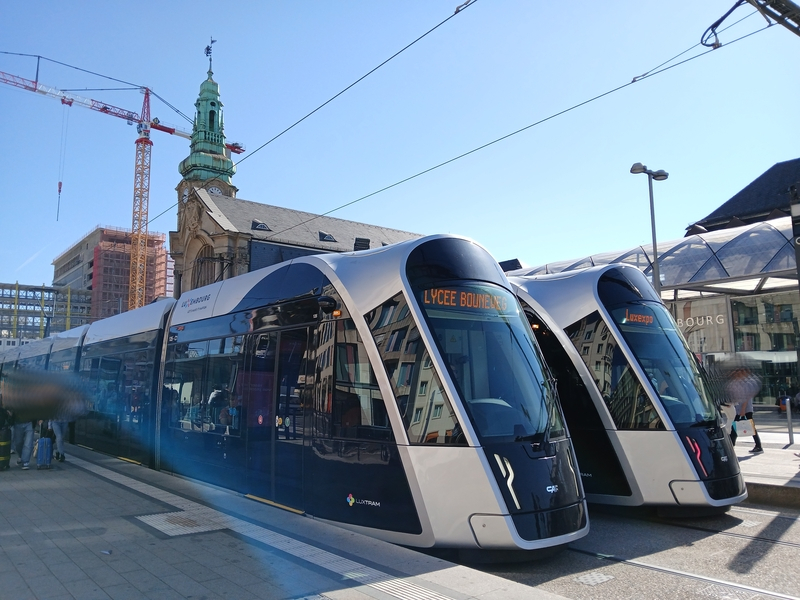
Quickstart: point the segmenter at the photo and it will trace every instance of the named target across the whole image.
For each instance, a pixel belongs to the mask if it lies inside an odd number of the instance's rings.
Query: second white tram
[[[723,509],[748,497],[735,454],[707,380],[674,321],[641,271],[632,266],[616,264],[556,274],[524,277],[512,270],[509,276],[557,382],[559,394],[576,451],[584,487],[589,503],[686,509],[710,506]]]

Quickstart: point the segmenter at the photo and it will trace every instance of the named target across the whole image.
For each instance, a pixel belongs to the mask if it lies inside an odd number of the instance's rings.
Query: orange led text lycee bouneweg
[[[486,293],[469,292],[450,289],[441,289],[433,288],[424,291],[422,301],[426,305],[442,306],[460,308],[469,308],[483,310],[499,310],[503,311],[507,309],[507,297]]]

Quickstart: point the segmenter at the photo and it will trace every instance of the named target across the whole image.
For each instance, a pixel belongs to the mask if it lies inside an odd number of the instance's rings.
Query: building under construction
[[[85,290],[91,294],[91,321],[117,314],[127,309],[129,296],[132,231],[126,229],[98,226],[54,260],[54,286]],[[157,298],[172,295],[172,261],[165,247],[166,235],[159,233],[150,233],[147,237],[145,304]]]
[[[0,283],[0,350],[17,345],[19,341],[36,339],[88,323],[91,319],[91,291],[75,290],[65,287],[55,287]]]

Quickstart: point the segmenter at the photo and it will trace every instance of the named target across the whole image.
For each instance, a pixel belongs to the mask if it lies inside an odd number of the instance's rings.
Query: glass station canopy
[[[791,217],[780,218],[739,227],[692,235],[673,241],[658,243],[659,268],[663,296],[676,299],[723,293],[743,295],[787,289],[797,289],[798,281]],[[612,263],[626,263],[637,267],[652,278],[652,247],[637,246],[624,251],[600,253],[576,260],[556,262],[536,267],[514,270],[508,275],[530,275],[563,272]]]

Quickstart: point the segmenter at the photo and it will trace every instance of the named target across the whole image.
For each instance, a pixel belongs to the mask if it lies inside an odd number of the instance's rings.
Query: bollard
[[[787,420],[789,439],[789,446],[794,444],[793,430],[792,423],[792,415],[791,413],[792,409],[791,402],[792,398],[787,398],[786,403],[786,410]]]

